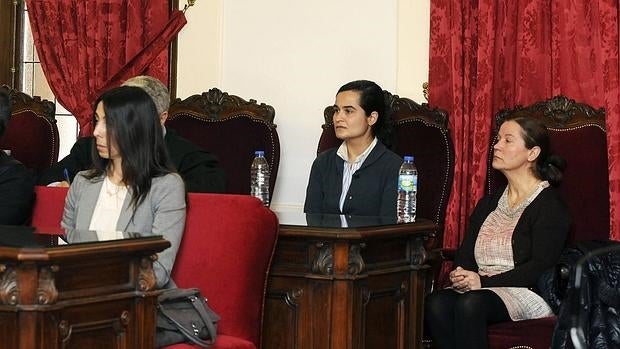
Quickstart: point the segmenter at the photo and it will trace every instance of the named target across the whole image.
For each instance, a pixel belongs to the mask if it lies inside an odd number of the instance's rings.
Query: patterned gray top
[[[474,252],[476,261],[479,267],[479,274],[483,276],[495,275],[514,269],[514,263],[512,245],[512,237],[514,229],[524,210],[538,195],[541,191],[549,186],[548,181],[542,181],[528,198],[514,208],[510,207],[508,203],[508,187],[504,190],[497,207],[485,220],[480,230],[476,243]],[[545,317],[553,314],[549,306],[539,295],[525,287],[492,287],[487,289],[493,291],[502,299],[512,320],[515,321]]]

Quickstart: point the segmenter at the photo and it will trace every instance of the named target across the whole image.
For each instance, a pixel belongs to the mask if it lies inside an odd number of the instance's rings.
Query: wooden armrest
[[[434,261],[436,262],[440,262],[453,261],[455,256],[456,250],[457,249],[451,248],[438,248],[431,250],[429,253],[429,259]]]

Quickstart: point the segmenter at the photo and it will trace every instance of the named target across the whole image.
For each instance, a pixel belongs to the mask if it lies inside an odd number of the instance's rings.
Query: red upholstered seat
[[[250,167],[256,150],[264,150],[270,169],[270,197],[272,197],[276,181],[280,156],[280,146],[276,126],[273,122],[275,115],[274,108],[263,103],[259,104],[254,100],[247,101],[239,97],[223,92],[216,88],[212,88],[207,92],[189,97],[183,100],[178,99],[173,102],[169,109],[169,115],[166,125],[175,130],[179,134],[217,156],[226,174],[227,186],[226,193],[239,194],[250,194]]]
[[[0,140],[0,149],[9,149],[13,157],[20,161],[27,167],[38,173],[48,168],[58,160],[59,146],[59,135],[54,113],[56,108],[53,103],[36,96],[32,97],[20,92],[10,89],[7,85],[0,87],[9,91],[12,102],[12,113],[10,121],[4,134]]]
[[[60,224],[64,208],[65,198],[69,188],[61,187],[55,187],[35,186],[35,202],[33,208],[33,213],[31,221],[31,225],[38,228],[40,230],[48,232],[53,231],[60,231]]]
[[[218,335],[216,342],[213,346],[209,347],[212,349],[254,349],[258,348],[255,344],[250,341],[245,340],[237,337],[225,335]],[[178,344],[166,347],[166,349],[195,349],[199,347],[186,343]]]
[[[511,348],[530,349],[547,349],[551,347],[552,335],[556,320],[556,316],[533,320],[529,320],[514,322],[508,322],[500,323],[489,326],[489,344],[491,349],[506,349]]]
[[[218,337],[213,349],[260,349],[264,300],[267,276],[276,242],[278,229],[278,222],[274,213],[263,206],[258,199],[244,195],[212,194],[190,193],[188,197],[188,211],[183,239],[176,259],[172,277],[179,287],[199,287],[210,305],[221,317],[218,327]],[[32,226],[59,229],[67,188],[59,188],[38,186],[34,189],[37,194],[32,222]],[[182,344],[167,347],[170,348],[191,348],[191,345]]]
[[[210,305],[222,318],[218,325],[218,332],[224,336],[212,348],[260,348],[263,310],[267,273],[269,269],[278,231],[278,222],[274,213],[262,205],[260,201],[252,197],[244,195],[210,194],[190,193],[187,219],[185,231],[172,276],[179,287],[198,287],[209,301]],[[248,342],[254,345],[248,347]]]

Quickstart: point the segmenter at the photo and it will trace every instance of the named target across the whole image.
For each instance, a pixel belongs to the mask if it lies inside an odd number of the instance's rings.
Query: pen
[[[68,169],[66,168],[64,168],[63,173],[65,181],[66,181],[70,186],[71,182]]]

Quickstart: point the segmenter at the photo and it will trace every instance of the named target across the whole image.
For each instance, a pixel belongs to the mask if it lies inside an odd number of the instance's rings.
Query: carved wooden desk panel
[[[157,294],[151,256],[168,247],[170,243],[159,237],[68,245],[46,248],[18,248],[0,247],[0,348],[13,349],[86,348],[90,349],[105,348],[153,348]]]
[[[385,224],[352,228],[334,228],[286,224],[288,217],[280,215],[280,232],[268,284],[264,322],[263,347],[270,349],[359,349],[363,348],[400,349],[421,349],[423,302],[427,270],[424,240],[436,231],[436,225],[430,221],[421,219],[411,224]]]

